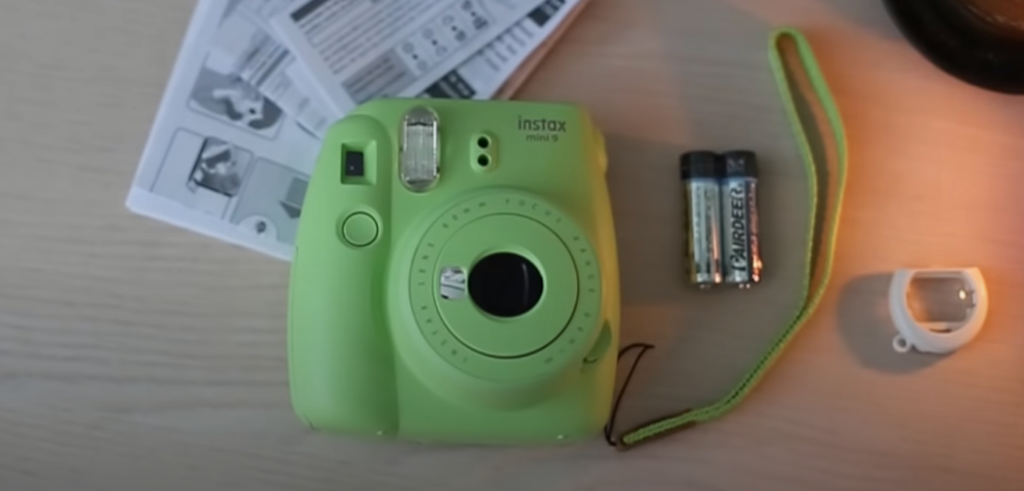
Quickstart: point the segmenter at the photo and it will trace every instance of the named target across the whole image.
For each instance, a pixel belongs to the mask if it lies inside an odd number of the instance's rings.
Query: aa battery
[[[686,249],[686,270],[690,282],[702,288],[709,288],[723,282],[721,250],[721,162],[716,153],[699,151],[683,154],[680,163],[684,194]]]
[[[721,245],[723,283],[743,288],[747,288],[760,282],[762,271],[762,261],[759,244],[758,209],[757,203],[758,165],[756,153],[748,151],[733,151],[722,154],[722,175],[720,179],[721,214],[722,220]]]

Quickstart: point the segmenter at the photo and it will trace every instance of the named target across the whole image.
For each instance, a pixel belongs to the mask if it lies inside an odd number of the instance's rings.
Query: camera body
[[[360,106],[329,129],[309,184],[300,219],[290,281],[288,321],[289,380],[293,407],[299,418],[316,430],[429,442],[508,445],[564,442],[592,437],[607,423],[614,387],[620,316],[619,281],[614,227],[606,179],[607,161],[603,136],[583,109],[569,104],[421,99],[378,99]]]

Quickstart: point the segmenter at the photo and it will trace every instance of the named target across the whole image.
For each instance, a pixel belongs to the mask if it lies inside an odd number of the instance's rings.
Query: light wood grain
[[[288,403],[284,346],[286,264],[130,214],[122,204],[192,8],[191,2],[108,0],[7,0],[0,4],[0,162],[0,490],[440,489],[463,490],[733,489],[898,490],[1024,489],[1024,309],[1024,224],[1018,184],[1024,181],[1024,99],[981,92],[940,74],[901,40],[876,0],[594,0],[523,88],[519,97],[587,104],[608,135],[623,278],[625,341],[652,340],[659,346],[644,362],[622,413],[626,424],[719,397],[737,380],[793,307],[802,202],[798,155],[767,67],[767,35],[774,26],[793,25],[808,33],[845,114],[851,142],[851,169],[832,286],[813,321],[750,400],[727,418],[620,455],[599,441],[572,447],[536,449],[435,448],[396,443],[367,443],[306,432],[293,417]],[[676,156],[686,148],[754,148],[766,158],[768,281],[749,297],[737,294],[703,300],[681,284]],[[895,267],[976,265],[984,269],[993,301],[988,324],[977,342],[951,358],[897,357],[888,346],[893,332],[883,304],[889,274]]]

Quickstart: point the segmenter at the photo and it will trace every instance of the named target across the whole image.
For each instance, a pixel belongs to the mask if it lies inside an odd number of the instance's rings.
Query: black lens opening
[[[469,294],[474,303],[485,312],[496,317],[511,318],[524,315],[535,307],[539,301],[543,292],[543,279],[537,267],[529,260],[518,254],[503,252],[490,255],[484,258],[473,267],[469,276]]]

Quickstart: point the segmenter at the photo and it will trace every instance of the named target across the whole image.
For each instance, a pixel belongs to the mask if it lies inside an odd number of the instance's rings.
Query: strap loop
[[[830,278],[847,171],[847,146],[842,118],[825,79],[819,68],[811,47],[803,34],[793,28],[781,28],[771,34],[769,56],[774,76],[795,134],[808,178],[810,199],[808,243],[808,254],[805,260],[801,292],[806,300],[787,327],[779,334],[769,349],[736,387],[724,398],[707,406],[685,411],[644,424],[621,435],[616,441],[611,435],[614,416],[606,429],[607,440],[623,451],[639,444],[723,416],[731,411],[747,397],[777,360],[787,345],[815,311],[827,287]],[[802,121],[792,83],[786,64],[783,43],[793,42],[806,81],[827,121],[828,131],[820,133],[823,138],[831,137],[836,167],[828,172],[818,172],[818,165],[828,165],[816,158]],[[834,176],[833,197],[828,197],[830,173]],[[795,89],[801,95],[805,95],[799,86]],[[825,213],[819,217],[819,205]],[[620,405],[616,399],[615,410]],[[818,181],[824,176],[824,182]]]

